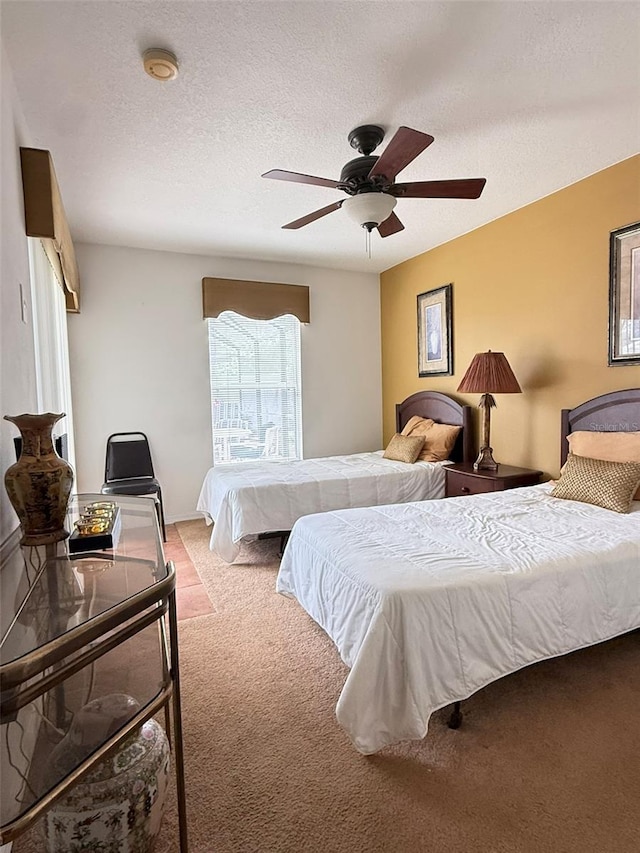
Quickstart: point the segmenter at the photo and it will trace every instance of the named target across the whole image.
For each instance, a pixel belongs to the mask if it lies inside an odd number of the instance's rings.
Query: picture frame
[[[418,295],[417,300],[418,348],[418,377],[440,375],[453,375],[452,283],[450,283]]]
[[[609,366],[640,364],[640,222],[636,222],[610,232],[609,328],[609,351],[608,362]]]

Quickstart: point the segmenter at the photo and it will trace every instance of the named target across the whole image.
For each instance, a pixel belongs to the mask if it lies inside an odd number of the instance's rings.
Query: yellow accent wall
[[[640,386],[640,365],[608,367],[609,232],[640,220],[640,154],[615,165],[540,200],[388,270],[381,275],[383,418],[385,445],[395,430],[395,404],[414,392],[428,389],[452,394],[476,407],[480,395],[462,395],[455,392],[475,352],[504,351],[524,393],[496,395],[497,408],[492,410],[491,442],[497,462],[542,469],[548,477],[558,475],[560,446],[560,412],[605,392]],[[418,378],[416,295],[448,283],[453,283],[453,329],[454,375]],[[481,201],[459,201],[463,204],[481,204]]]

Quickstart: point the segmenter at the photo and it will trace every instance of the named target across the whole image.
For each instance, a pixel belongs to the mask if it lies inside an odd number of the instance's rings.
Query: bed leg
[[[462,725],[463,715],[461,711],[461,703],[462,702],[458,701],[454,703],[452,712],[450,716],[447,724],[450,729],[457,729]]]
[[[280,536],[280,547],[278,555],[281,559],[282,558],[289,536],[289,531]]]

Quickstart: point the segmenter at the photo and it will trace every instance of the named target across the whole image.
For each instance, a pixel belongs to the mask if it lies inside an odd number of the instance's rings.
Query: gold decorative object
[[[79,517],[74,523],[74,529],[69,540],[68,549],[71,554],[76,553],[114,548],[118,538],[121,524],[119,508],[115,502],[98,501],[83,505]]]
[[[71,466],[56,453],[51,432],[55,423],[65,416],[64,414],[45,413],[41,414],[24,414],[4,417],[16,425],[22,436],[22,448],[20,458],[5,472],[5,484],[10,501],[18,516],[22,532],[21,544],[26,546],[47,545],[67,538],[69,534],[64,525],[74,475]]]
[[[110,523],[110,519],[103,520],[81,519],[74,524],[79,534],[83,536],[88,535],[94,535],[106,532],[109,528]]]

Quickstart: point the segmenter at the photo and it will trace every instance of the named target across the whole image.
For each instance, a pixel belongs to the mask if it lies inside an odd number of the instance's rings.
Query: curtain
[[[204,278],[202,282],[203,290],[203,315],[205,319],[218,317],[221,312],[228,310],[255,320],[268,320],[287,314],[295,315],[301,323],[310,323],[309,298],[309,286],[210,278]]]
[[[70,370],[65,297],[40,240],[29,238],[29,247],[33,316],[33,325],[36,360],[36,379],[38,408],[39,412],[64,412],[66,417],[56,424],[54,430],[55,437],[66,432],[68,447],[68,460],[75,468]]]

